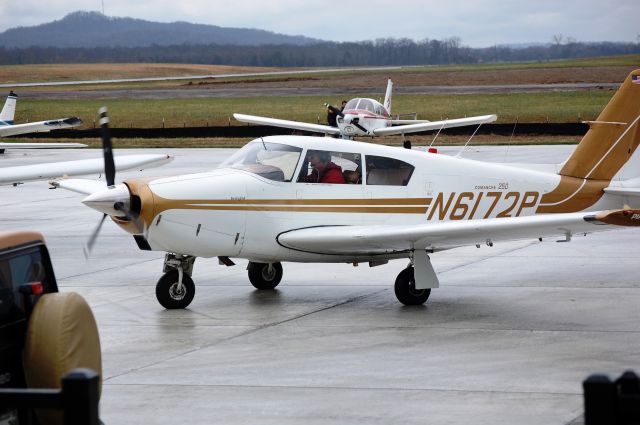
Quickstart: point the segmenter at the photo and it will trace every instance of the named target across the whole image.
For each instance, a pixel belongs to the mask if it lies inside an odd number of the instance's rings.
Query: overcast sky
[[[305,0],[295,1],[273,0],[236,0],[232,1],[202,0],[104,0],[104,13],[110,16],[126,16],[160,22],[184,21],[230,27],[258,28],[291,35],[302,35],[334,41],[358,41],[387,37],[421,39],[441,39],[454,36],[460,37],[464,45],[478,47],[502,44],[536,42],[550,42],[553,35],[559,34],[581,41],[639,41],[640,29],[638,14],[640,7],[638,0],[526,0],[458,0],[454,1],[430,0],[363,0],[340,1]],[[71,12],[79,10],[101,11],[102,0],[0,0],[0,32],[16,26],[31,26],[59,19]]]

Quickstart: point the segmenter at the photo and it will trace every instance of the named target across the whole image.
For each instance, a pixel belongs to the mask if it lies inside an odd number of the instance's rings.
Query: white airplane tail
[[[391,79],[388,79],[388,83],[385,95],[384,103],[384,107],[386,108],[389,113],[391,113],[392,95],[392,93],[393,83]]]
[[[12,90],[7,98],[7,99],[1,112],[0,113],[0,125],[13,125],[15,113],[17,96]]]

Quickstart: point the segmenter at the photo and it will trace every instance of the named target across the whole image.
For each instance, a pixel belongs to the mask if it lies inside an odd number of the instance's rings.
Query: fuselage
[[[373,136],[372,131],[379,128],[385,128],[391,125],[391,119],[389,111],[380,103],[373,99],[365,98],[356,98],[350,100],[345,106],[343,111],[344,117],[337,117],[337,124],[342,134],[352,137],[355,136]]]
[[[297,251],[281,246],[276,240],[281,233],[315,226],[419,224],[451,220],[466,220],[533,215],[542,212],[554,212],[554,208],[584,210],[615,207],[612,199],[600,196],[574,203],[577,182],[568,183],[556,174],[372,144],[316,137],[274,136],[252,142],[239,152],[239,159],[211,172],[157,179],[149,181],[132,180],[124,182],[141,201],[142,232],[152,249],[204,257],[225,256],[265,262],[274,261],[341,262],[366,261],[370,258],[347,258]],[[316,150],[329,151],[344,171],[360,176],[354,183],[330,184],[299,181],[308,166],[305,161],[307,153]],[[262,153],[270,153],[274,149],[285,149],[286,155],[258,164],[247,164]],[[386,258],[396,258],[405,254],[388,252]]]

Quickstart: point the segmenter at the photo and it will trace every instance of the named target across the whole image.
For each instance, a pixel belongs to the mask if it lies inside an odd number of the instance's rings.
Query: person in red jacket
[[[315,183],[323,183],[344,184],[345,182],[341,167],[332,162],[330,153],[325,151],[311,151],[308,155],[308,159],[309,163],[313,168],[312,172],[301,181]]]

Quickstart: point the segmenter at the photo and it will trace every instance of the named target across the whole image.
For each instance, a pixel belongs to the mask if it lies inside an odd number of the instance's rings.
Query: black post
[[[620,422],[624,424],[640,424],[640,378],[632,371],[625,371],[615,382],[619,391],[617,411]]]
[[[591,375],[583,382],[584,396],[584,415],[585,425],[610,425],[616,423],[616,387],[606,375]]]
[[[64,425],[99,425],[98,407],[99,397],[99,375],[91,369],[76,369],[65,375],[62,381],[64,417]]]

